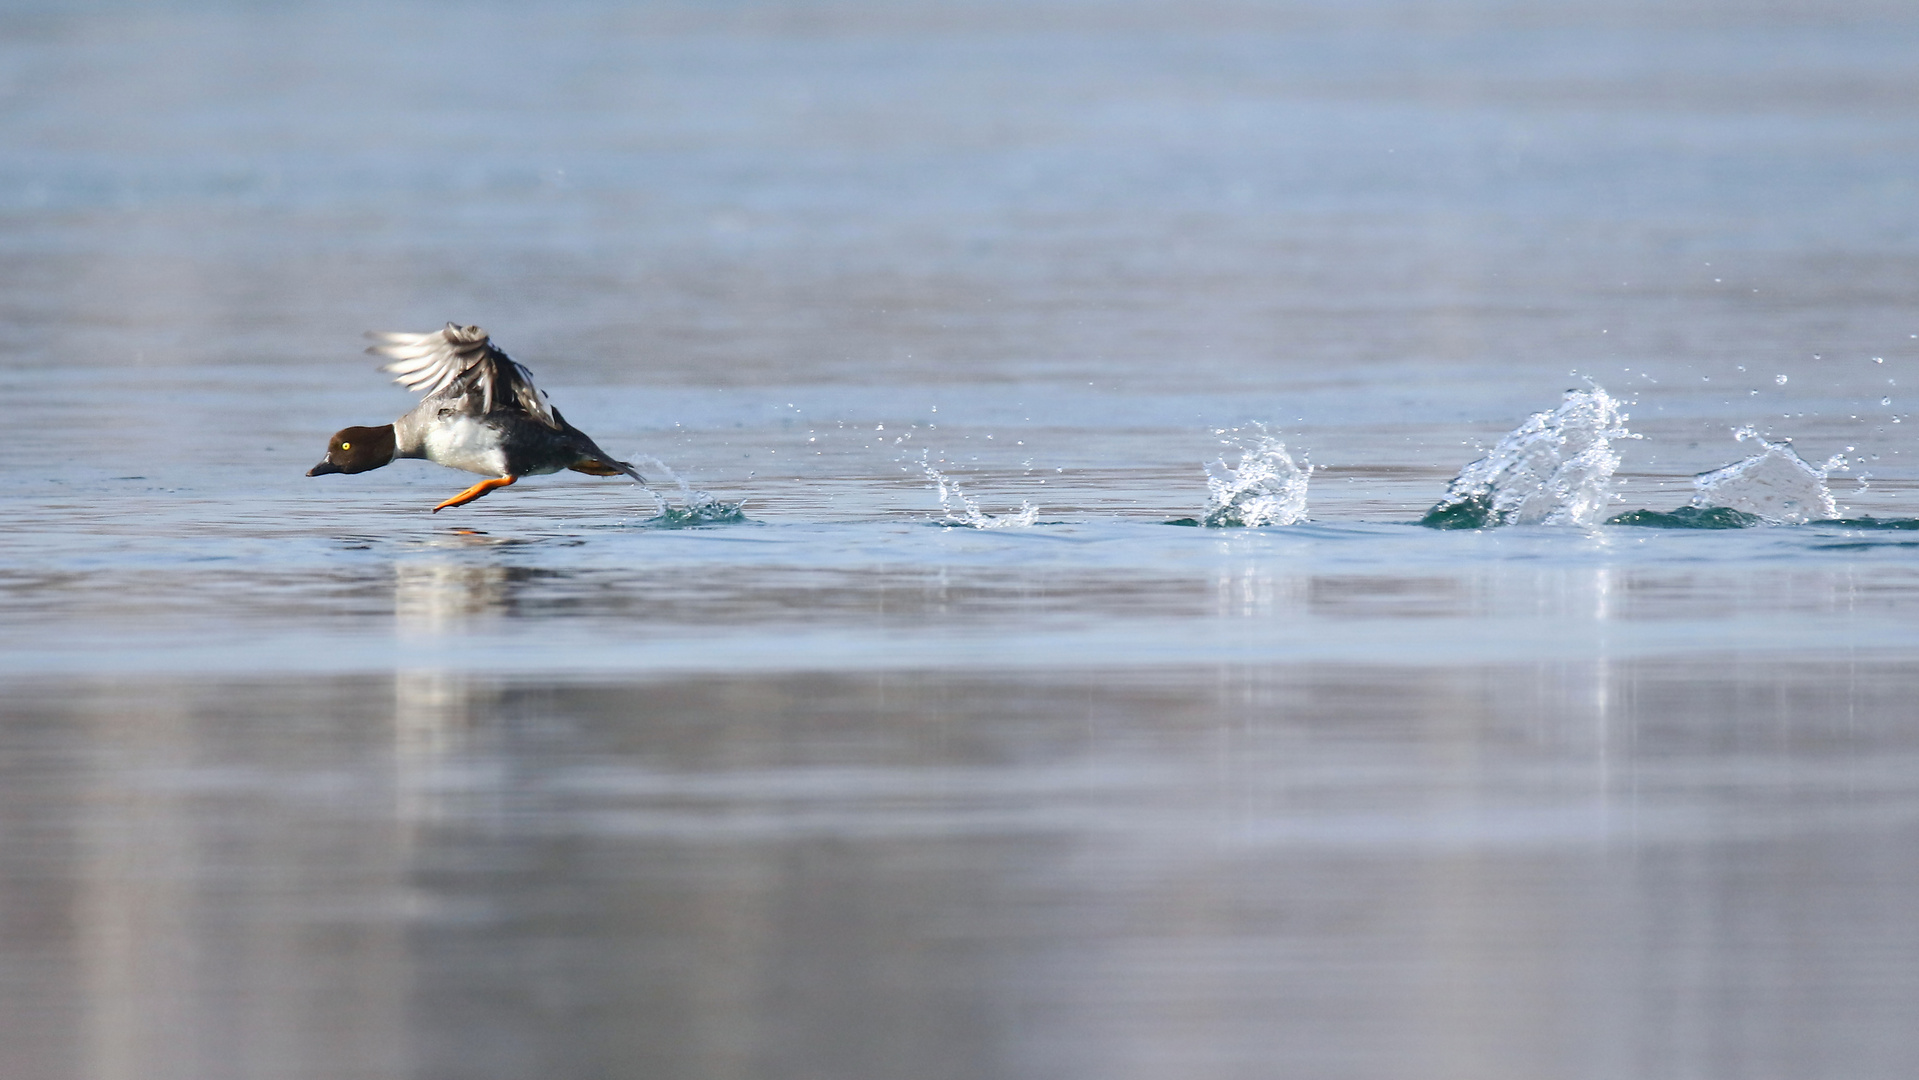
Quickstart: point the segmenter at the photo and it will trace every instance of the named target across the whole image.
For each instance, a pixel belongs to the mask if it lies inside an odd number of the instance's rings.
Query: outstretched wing
[[[518,409],[557,431],[562,425],[543,393],[533,384],[530,372],[493,345],[485,331],[477,326],[459,326],[450,322],[443,330],[426,333],[373,332],[366,335],[378,343],[366,351],[393,359],[381,369],[396,374],[396,382],[429,396],[480,394],[483,416],[499,409]]]

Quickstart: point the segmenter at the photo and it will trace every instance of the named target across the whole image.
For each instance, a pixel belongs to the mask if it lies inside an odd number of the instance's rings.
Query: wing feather
[[[531,373],[492,344],[486,332],[478,326],[462,326],[449,322],[443,330],[425,333],[371,332],[366,336],[377,343],[366,351],[391,359],[381,369],[396,375],[396,382],[429,398],[437,396],[466,396],[478,390],[482,416],[498,409],[517,409],[558,430],[562,425],[543,392],[533,384]]]

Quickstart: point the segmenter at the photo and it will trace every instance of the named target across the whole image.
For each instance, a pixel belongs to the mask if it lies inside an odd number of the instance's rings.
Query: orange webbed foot
[[[434,507],[432,512],[436,513],[443,509],[462,505],[475,500],[498,488],[511,485],[518,479],[515,475],[484,480]]]

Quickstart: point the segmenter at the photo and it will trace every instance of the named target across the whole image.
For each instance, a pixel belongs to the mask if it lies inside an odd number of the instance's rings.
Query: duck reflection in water
[[[556,576],[554,571],[531,567],[452,559],[432,559],[395,563],[393,609],[398,630],[409,635],[436,636],[475,628],[482,623],[519,614],[522,604],[521,589],[537,580]]]

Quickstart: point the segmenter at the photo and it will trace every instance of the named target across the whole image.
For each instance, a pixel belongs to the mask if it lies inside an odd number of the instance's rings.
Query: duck
[[[332,435],[323,460],[307,472],[307,476],[367,472],[403,458],[421,459],[487,477],[432,508],[432,513],[469,503],[524,477],[570,470],[597,476],[626,475],[643,486],[648,482],[631,464],[614,458],[566,420],[533,381],[531,372],[494,345],[482,327],[449,322],[444,329],[425,333],[371,332],[366,336],[377,343],[366,351],[392,360],[380,369],[397,375],[395,382],[425,395],[416,407],[387,426],[349,426]]]

